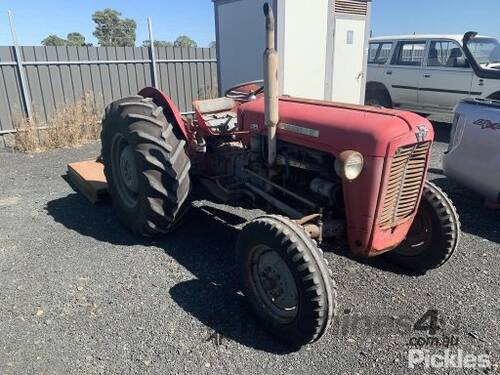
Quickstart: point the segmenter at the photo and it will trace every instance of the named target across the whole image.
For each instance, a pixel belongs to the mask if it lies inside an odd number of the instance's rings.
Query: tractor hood
[[[434,134],[432,126],[429,121],[422,117],[413,113],[372,107],[288,97],[281,97],[279,101],[279,112],[278,139],[285,141],[324,151],[336,155],[345,150],[352,150],[360,152],[365,156],[384,157],[390,152],[391,145],[403,143],[408,144],[433,140]],[[264,123],[264,100],[260,98],[254,101],[243,104],[239,108],[239,123],[243,124],[242,130],[264,133],[266,131]]]

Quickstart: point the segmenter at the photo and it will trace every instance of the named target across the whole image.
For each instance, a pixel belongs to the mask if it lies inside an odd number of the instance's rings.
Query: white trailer
[[[371,0],[213,0],[215,9],[219,91],[222,96],[228,88],[240,83],[262,79],[263,75],[262,51],[265,47],[263,4],[267,2],[272,6],[277,18],[277,27],[276,42],[280,60],[279,74],[280,94],[323,100],[329,100],[357,104],[364,103],[371,7]]]

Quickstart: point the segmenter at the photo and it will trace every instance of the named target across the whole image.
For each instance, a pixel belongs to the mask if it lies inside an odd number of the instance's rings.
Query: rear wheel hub
[[[120,133],[117,133],[114,137],[112,143],[111,157],[112,159],[112,173],[121,200],[127,207],[132,207],[136,206],[139,189],[138,171],[134,151],[132,147]]]
[[[127,145],[122,151],[120,157],[120,172],[126,186],[129,189],[136,194],[138,191],[138,187],[137,168],[134,155],[134,151],[130,145]]]

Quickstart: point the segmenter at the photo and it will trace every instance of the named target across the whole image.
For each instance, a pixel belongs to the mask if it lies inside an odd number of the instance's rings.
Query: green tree
[[[172,47],[173,45],[173,43],[169,41],[159,40],[155,40],[154,42],[154,46],[157,47]],[[143,47],[148,47],[150,46],[150,42],[149,40],[145,40],[142,44]]]
[[[80,33],[76,32],[72,32],[67,35],[67,39],[60,38],[60,37],[54,34],[49,35],[49,36],[41,41],[41,44],[45,46],[91,46],[92,44],[85,43],[85,37]]]
[[[93,33],[101,46],[134,46],[136,38],[136,29],[137,25],[134,20],[126,18],[125,19],[121,18],[121,13],[115,10],[107,8],[102,11],[97,11],[91,16],[96,25],[95,31]]]
[[[41,44],[45,46],[63,46],[67,45],[67,40],[64,39],[54,34],[52,34],[50,35],[41,41]]]
[[[67,35],[67,45],[72,46],[84,46],[88,45],[85,43],[85,37],[80,33],[76,32],[72,32]]]
[[[181,35],[176,39],[174,43],[174,47],[190,47],[195,48],[197,47],[197,43],[189,37],[184,35]]]

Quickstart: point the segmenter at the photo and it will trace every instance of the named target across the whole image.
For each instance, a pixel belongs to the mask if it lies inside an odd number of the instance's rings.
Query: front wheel
[[[437,268],[448,261],[458,246],[460,235],[460,224],[458,215],[453,204],[443,191],[432,183],[426,181],[419,209],[414,219],[414,221],[404,242],[395,249],[387,253],[387,257],[393,262],[405,268],[420,272],[424,272],[428,270]]]
[[[251,220],[243,229],[238,239],[237,248],[238,263],[243,280],[243,291],[253,311],[268,331],[281,338],[299,345],[303,345],[318,340],[326,331],[332,322],[336,305],[336,289],[331,274],[321,252],[298,224],[282,216],[270,215]]]

